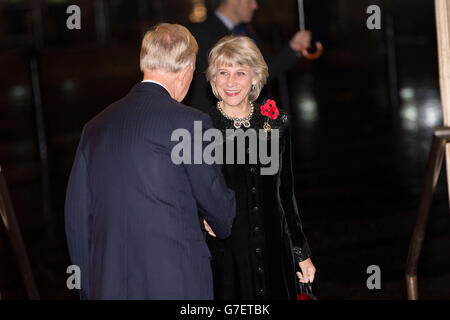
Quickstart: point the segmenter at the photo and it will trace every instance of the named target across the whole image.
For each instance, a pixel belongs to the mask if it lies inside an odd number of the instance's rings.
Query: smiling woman
[[[253,79],[253,74],[249,66],[233,66],[229,67],[225,66],[220,66],[216,78],[216,89],[219,95],[222,99],[222,109],[233,117],[239,117],[248,115],[247,109],[249,105],[248,96],[251,86],[254,86]]]
[[[221,39],[211,51],[208,58],[209,64],[206,75],[207,79],[210,83],[214,94],[221,101],[221,108],[229,115],[233,117],[247,117],[250,113],[251,107],[249,102],[256,100],[265,84],[268,76],[268,67],[262,55],[253,40],[247,37],[242,37],[228,36]]]
[[[205,221],[205,228],[208,232],[207,240],[212,256],[212,261],[214,292],[216,299],[297,299],[297,281],[314,281],[315,268],[310,258],[311,253],[303,231],[294,194],[290,144],[291,145],[287,114],[277,109],[275,101],[267,99],[267,104],[260,106],[255,102],[268,77],[268,68],[258,48],[250,38],[241,36],[228,36],[223,38],[214,46],[209,55],[209,66],[207,70],[207,78],[218,101],[216,108],[211,108],[209,113],[213,123],[213,127],[223,132],[242,132],[244,152],[239,152],[238,144],[233,148],[228,148],[229,135],[221,146],[227,160],[222,170],[228,187],[235,192],[237,206],[235,219],[230,237],[222,240],[215,238],[214,230]],[[270,157],[278,163],[268,174],[263,173],[269,164],[260,158],[255,158],[256,150],[270,150]],[[250,134],[253,130],[260,132],[259,138],[251,139]],[[243,161],[228,161],[229,157],[233,159],[242,155]]]

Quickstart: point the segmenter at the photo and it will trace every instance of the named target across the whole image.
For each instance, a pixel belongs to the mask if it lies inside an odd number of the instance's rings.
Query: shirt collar
[[[233,22],[232,22],[217,10],[215,12],[216,15],[222,22],[230,31],[233,30],[234,26]]]

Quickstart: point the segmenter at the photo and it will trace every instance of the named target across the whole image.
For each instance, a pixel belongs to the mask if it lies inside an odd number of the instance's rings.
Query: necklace
[[[249,128],[250,126],[250,120],[252,116],[254,109],[254,107],[253,102],[250,102],[250,106],[251,108],[250,113],[248,116],[241,118],[236,118],[228,116],[223,110],[220,106],[220,102],[222,101],[218,101],[217,104],[217,108],[224,117],[234,122],[233,123],[233,124],[236,129],[240,128],[242,124],[245,128]]]

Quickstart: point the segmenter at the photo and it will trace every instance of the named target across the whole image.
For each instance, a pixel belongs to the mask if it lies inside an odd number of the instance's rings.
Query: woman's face
[[[242,106],[248,103],[248,97],[251,87],[253,79],[253,73],[250,67],[238,65],[235,65],[230,67],[224,66],[219,66],[216,75],[216,88],[224,103],[228,106]]]

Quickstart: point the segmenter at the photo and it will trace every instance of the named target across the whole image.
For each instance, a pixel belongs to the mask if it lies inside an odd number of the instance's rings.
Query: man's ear
[[[188,76],[190,69],[191,68],[189,64],[186,66],[181,70],[180,71],[178,76],[180,81],[185,81],[185,80]]]

